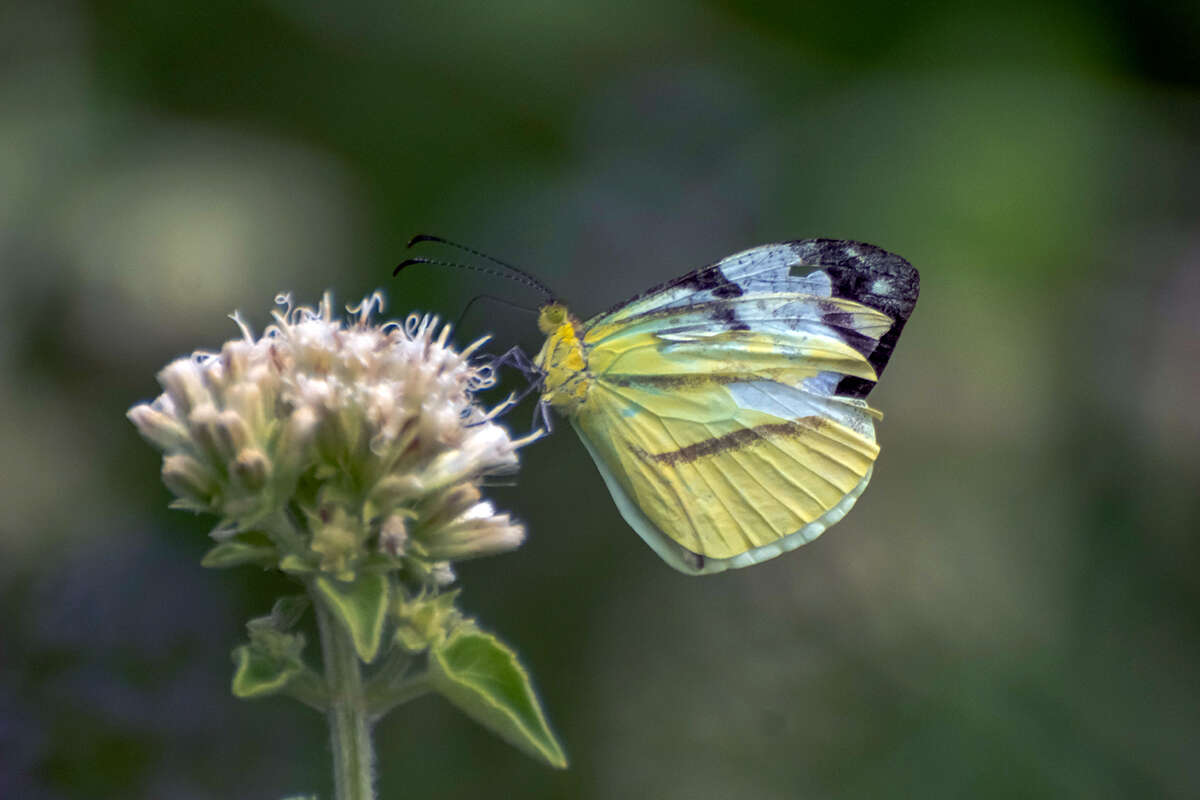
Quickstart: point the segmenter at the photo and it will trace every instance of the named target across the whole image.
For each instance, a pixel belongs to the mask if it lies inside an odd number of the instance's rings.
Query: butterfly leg
[[[499,356],[491,358],[485,365],[491,372],[493,376],[498,376],[501,369],[506,366],[511,366],[522,374],[527,379],[527,384],[520,392],[510,396],[505,404],[509,409],[516,406],[532,393],[543,388],[544,374],[532,361],[519,346],[515,346]],[[540,416],[543,429],[548,433],[553,430],[546,405],[539,401],[535,407],[532,428],[537,431]]]
[[[518,370],[527,379],[527,386],[514,398],[514,405],[520,402],[531,393],[542,388],[544,376],[542,372],[529,358],[519,346],[514,346],[501,355],[492,359],[489,365],[494,375],[498,375],[499,371],[505,366],[511,366]]]
[[[519,346],[514,346],[501,355],[492,359],[491,365],[494,370],[498,370],[503,367],[511,365],[527,377],[532,379],[541,377],[541,371],[532,361]]]
[[[492,369],[497,372],[502,366],[511,365],[525,376],[528,381],[526,388],[514,398],[513,405],[519,403],[533,391],[541,391],[544,386],[544,372],[534,364],[520,347],[514,346],[492,361]],[[535,406],[531,428],[536,431],[539,426],[548,434],[553,433],[554,427],[548,404],[539,400]]]
[[[536,430],[538,427],[539,417],[543,428],[547,434],[553,433],[554,428],[551,415],[549,411],[549,404],[539,400],[535,407],[531,427]]]

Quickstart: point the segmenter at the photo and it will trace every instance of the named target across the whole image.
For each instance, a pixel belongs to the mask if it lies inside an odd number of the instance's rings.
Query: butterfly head
[[[560,327],[571,322],[572,316],[564,304],[555,301],[540,306],[538,318],[538,326],[541,332],[548,336],[557,332]]]
[[[548,337],[534,362],[544,375],[544,391],[542,402],[556,407],[569,414],[577,410],[585,400],[591,383],[591,377],[588,371],[586,350],[583,341],[583,329],[579,320],[562,303],[552,302],[540,308],[538,323],[539,329]]]

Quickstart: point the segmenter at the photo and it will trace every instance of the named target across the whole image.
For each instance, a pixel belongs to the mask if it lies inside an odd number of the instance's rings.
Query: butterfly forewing
[[[587,344],[598,344],[610,338],[651,330],[667,334],[739,328],[775,334],[781,339],[805,333],[834,338],[856,349],[874,367],[874,377],[851,376],[838,387],[845,396],[865,397],[885,367],[918,297],[919,273],[901,257],[866,243],[826,239],[810,239],[758,246],[667,283],[587,321]]]

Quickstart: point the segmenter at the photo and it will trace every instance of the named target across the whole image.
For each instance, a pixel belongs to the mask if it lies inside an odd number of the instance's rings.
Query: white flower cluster
[[[316,308],[293,307],[288,296],[279,296],[273,324],[257,339],[236,315],[243,337],[226,343],[218,353],[201,353],[172,362],[157,376],[165,391],[151,403],[136,406],[127,413],[142,435],[164,452],[162,478],[184,508],[217,514],[222,520],[214,535],[229,538],[262,529],[283,558],[347,578],[373,553],[419,564],[427,573],[446,579],[449,561],[512,549],[523,541],[523,527],[482,499],[478,484],[485,475],[516,471],[518,449],[541,433],[514,440],[494,419],[509,401],[487,412],[475,403],[474,392],[494,384],[490,368],[471,366],[467,358],[487,340],[479,340],[459,353],[448,345],[449,325],[438,327],[437,317],[411,315],[402,323],[372,324],[371,315],[383,307],[378,292],[351,309],[351,321],[334,320],[328,293]]]

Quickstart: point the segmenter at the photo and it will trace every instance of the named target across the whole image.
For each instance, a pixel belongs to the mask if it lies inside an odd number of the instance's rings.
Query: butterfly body
[[[669,565],[690,574],[705,574],[758,563],[811,540],[845,515],[869,482],[878,452],[873,425],[880,416],[863,399],[875,384],[916,301],[919,283],[916,270],[899,257],[864,243],[816,239],[760,246],[676,279],[582,323],[557,301],[542,308],[538,325],[548,338],[533,363],[542,377],[542,403],[567,416],[598,467],[624,518]]]
[[[588,367],[587,354],[583,342],[584,330],[578,319],[571,315],[563,304],[553,303],[542,308],[539,314],[539,328],[549,337],[534,362],[542,376],[544,391],[540,401],[570,416],[585,402],[593,382],[593,377]]]

